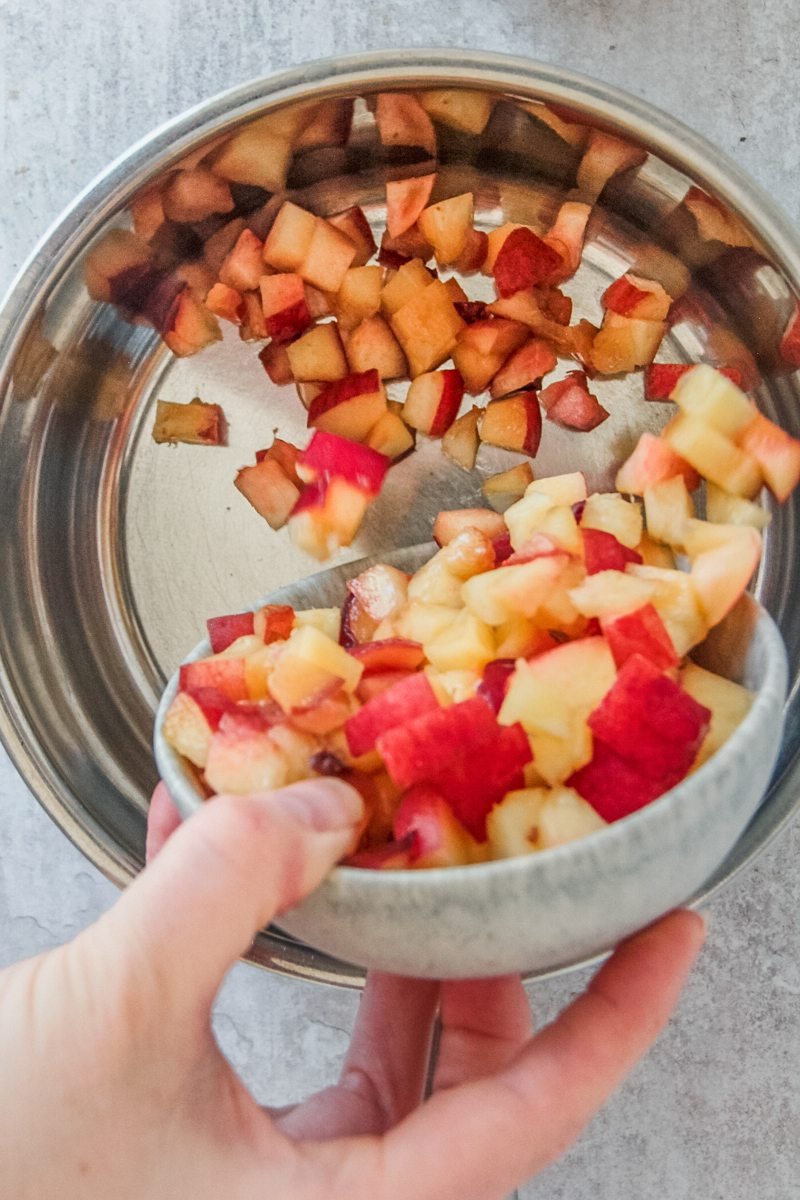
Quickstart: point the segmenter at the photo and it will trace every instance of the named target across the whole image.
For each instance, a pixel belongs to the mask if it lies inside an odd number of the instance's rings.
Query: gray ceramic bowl
[[[298,580],[315,568],[282,534],[273,535],[231,487],[235,472],[276,429],[293,442],[305,436],[304,415],[291,390],[270,385],[251,347],[244,351],[234,331],[194,358],[175,359],[139,310],[164,315],[139,278],[126,291],[127,311],[89,296],[85,286],[86,259],[111,230],[138,222],[167,281],[219,258],[228,219],[265,227],[276,208],[269,191],[277,185],[323,216],[360,203],[378,230],[385,224],[385,178],[427,170],[424,159],[382,147],[369,111],[376,94],[387,90],[465,89],[487,96],[491,119],[473,132],[436,121],[442,188],[474,191],[480,224],[546,219],[576,186],[583,141],[597,127],[638,148],[642,163],[611,178],[595,206],[580,274],[570,285],[581,314],[596,319],[602,288],[628,268],[667,271],[672,281],[690,282],[663,347],[664,359],[722,361],[736,355],[765,413],[800,437],[800,375],[780,360],[779,336],[800,294],[800,237],[769,197],[720,152],[681,124],[630,95],[559,68],[478,52],[447,50],[388,52],[308,64],[210,99],[131,148],[80,195],[33,251],[0,311],[0,735],[32,791],[65,833],[115,884],[126,885],[143,866],[147,803],[157,776],[152,756],[153,719],[166,682],[186,655],[209,613],[239,611],[253,598]],[[775,618],[788,648],[793,673],[781,758],[766,798],[729,854],[701,884],[701,896],[713,894],[784,828],[800,804],[800,612],[800,493],[774,512],[754,593]],[[293,107],[325,102],[335,119],[279,158],[287,173],[267,190],[236,187],[235,209],[214,220],[171,221],[153,234],[151,198],[195,162],[217,163],[224,143],[262,116],[293,125]],[[482,477],[510,465],[511,455],[484,448],[476,471],[454,473],[432,442],[395,470],[351,551],[353,559],[425,541],[439,509],[480,503]],[[663,424],[663,407],[642,402],[640,378],[597,380],[597,393],[613,415],[584,438],[548,426],[536,463],[540,475],[581,467],[596,491],[641,432]],[[222,401],[229,418],[229,445],[216,448],[154,446],[150,434],[157,399],[185,401],[194,396]],[[360,985],[362,971],[272,927],[257,937],[249,957],[270,969],[318,981]],[[732,216],[727,243],[703,236],[685,202],[689,187],[700,187]],[[547,124],[546,103],[571,119],[566,140]]]
[[[705,665],[755,691],[755,701],[739,729],[698,771],[647,808],[574,843],[524,857],[463,867],[383,872],[339,866],[310,898],[279,918],[278,926],[315,948],[367,968],[432,978],[461,978],[510,973],[550,971],[611,949],[619,940],[692,897],[733,846],[760,804],[780,747],[787,678],[786,652],[779,632],[766,611],[747,595],[693,655]],[[168,746],[161,733],[163,718],[179,686],[177,672],[166,689],[156,718],[155,753],[159,770],[183,816],[188,817],[205,802],[192,769]],[[342,603],[345,576],[355,571],[352,563],[274,593],[266,602],[292,603],[299,608]],[[403,569],[415,570],[434,547],[409,548],[389,558]],[[206,657],[211,651],[206,639],[196,647],[189,659]]]

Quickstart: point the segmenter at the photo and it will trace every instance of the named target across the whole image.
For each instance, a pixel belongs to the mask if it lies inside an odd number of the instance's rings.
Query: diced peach
[[[237,325],[241,324],[242,318],[242,298],[240,293],[234,289],[222,283],[216,283],[211,289],[205,299],[206,306],[210,312]]]
[[[672,394],[680,379],[688,372],[694,369],[695,364],[688,363],[684,364],[654,363],[646,367],[644,374],[645,399],[651,401],[666,401],[672,398]],[[726,377],[733,383],[740,387],[742,383],[742,372],[737,368],[716,367],[717,372]]]
[[[476,395],[483,391],[510,356],[528,340],[529,335],[525,326],[517,322],[499,318],[488,318],[462,326],[457,342],[452,351],[453,362],[463,376],[466,390],[470,395]]]
[[[346,352],[349,366],[352,372],[363,372],[373,368],[377,369],[381,379],[393,379],[405,376],[407,368],[405,356],[391,329],[382,316],[374,315],[363,320],[347,337]]]
[[[768,488],[780,502],[785,502],[800,480],[800,441],[792,437],[762,414],[757,413],[753,422],[739,439],[739,446],[758,466]]]
[[[757,412],[745,393],[721,373],[705,364],[696,366],[680,378],[673,391],[671,397],[681,410],[735,441],[739,440],[748,428],[756,420]]]
[[[349,237],[323,219],[317,218],[305,253],[297,271],[308,283],[324,292],[334,293],[338,291],[347,271],[351,266],[356,254],[356,247]],[[265,242],[265,255],[267,246]]]
[[[408,392],[403,409],[403,416],[407,424],[420,431],[434,437],[442,436],[452,424],[460,406],[464,391],[463,379],[457,370],[428,372],[415,377]]]
[[[555,278],[564,267],[564,261],[560,252],[525,225],[511,231],[504,241],[494,261],[493,273],[498,292],[501,297],[508,297],[519,291]]]
[[[349,375],[332,383],[315,397],[308,410],[308,426],[357,441],[363,440],[386,411],[385,395],[376,369],[362,373]]]
[[[256,462],[260,462],[266,459],[271,459],[279,463],[287,475],[298,487],[302,486],[302,482],[297,470],[298,461],[301,457],[301,452],[298,447],[278,437],[274,437],[270,447],[256,452]]]
[[[695,515],[695,509],[684,479],[680,474],[647,486],[644,492],[644,507],[648,533],[657,540],[678,548],[683,547],[687,524]]]
[[[241,294],[242,306],[242,319],[240,329],[240,338],[244,341],[264,340],[267,336],[266,323],[263,313],[260,292],[249,291]]]
[[[496,259],[503,245],[512,232],[521,228],[528,228],[519,223],[507,222],[501,226],[490,231],[488,235],[487,248],[483,269],[485,274],[493,275]]]
[[[388,234],[394,238],[399,237],[416,224],[429,200],[436,177],[435,172],[427,175],[386,182],[387,213],[386,219]]]
[[[282,343],[293,341],[308,328],[312,320],[307,303],[303,280],[298,274],[286,273],[262,275],[260,282],[260,290],[267,334],[274,342]]]
[[[565,427],[581,431],[590,431],[607,419],[610,413],[601,406],[595,395],[589,392],[585,373],[581,371],[569,372],[565,379],[550,384],[539,393],[539,400],[549,419]]]
[[[273,459],[266,459],[253,466],[248,466],[240,469],[234,482],[238,490],[268,523],[272,529],[281,529],[285,524],[300,495],[300,489],[292,481],[278,462]]]
[[[610,285],[602,295],[601,302],[604,308],[620,315],[642,320],[661,321],[666,320],[671,305],[672,299],[658,282],[643,279],[631,273],[627,273]]]
[[[364,490],[339,477],[335,476],[309,485],[301,494],[289,516],[288,525],[291,538],[304,551],[321,560],[326,558],[340,547],[350,545],[357,533],[372,499]]]
[[[464,250],[468,235],[473,226],[474,210],[474,198],[471,192],[448,198],[426,208],[417,216],[417,223],[420,231],[428,243],[433,247],[437,262],[442,267],[456,262]]]
[[[667,329],[663,322],[630,318],[608,311],[605,316],[602,327],[593,340],[591,351],[591,365],[599,374],[612,375],[631,371],[652,361]]]
[[[317,218],[311,213],[289,201],[285,201],[278,212],[263,245],[263,260],[277,270],[287,272],[299,272],[309,251],[316,228]]]
[[[709,626],[717,624],[730,610],[745,590],[760,560],[762,540],[758,531],[747,527],[734,527],[738,533],[724,544],[698,554],[692,561],[691,578],[703,613]]]
[[[196,398],[187,404],[158,401],[152,436],[157,443],[185,443],[203,445],[221,445],[224,440],[224,415],[219,405],[205,403]]]
[[[212,731],[201,707],[191,695],[185,692],[179,692],[175,697],[165,716],[162,730],[165,740],[178,753],[200,768],[204,767],[207,759]]]
[[[563,263],[557,272],[559,279],[564,279],[574,274],[580,265],[587,224],[592,211],[590,205],[574,201],[568,201],[561,205],[554,222],[544,239],[561,257]]]
[[[535,393],[519,393],[515,396],[500,400],[492,401],[485,410],[479,426],[479,435],[482,442],[503,448],[524,453],[534,457],[538,449],[542,429],[541,413]]]
[[[336,322],[331,322],[315,326],[287,347],[287,353],[294,378],[299,381],[333,382],[344,378],[348,373],[348,365]]]
[[[474,468],[479,445],[478,426],[481,410],[474,406],[470,411],[457,418],[443,436],[442,443],[442,449],[447,456],[463,469],[469,471]]]
[[[336,299],[336,311],[340,327],[346,329],[354,328],[363,320],[378,313],[381,306],[381,294],[383,270],[377,265],[351,267],[345,274]]]
[[[586,499],[580,519],[580,523],[583,528],[598,529],[611,533],[625,546],[633,549],[641,539],[642,529],[642,511],[639,503],[626,501],[623,497],[615,493],[594,493]]]
[[[378,420],[369,432],[365,444],[388,458],[395,460],[406,454],[414,448],[415,442],[414,436],[402,419],[394,412],[386,411]]]
[[[258,288],[261,277],[264,273],[263,242],[250,229],[246,228],[241,231],[234,246],[224,260],[219,270],[219,281],[241,292],[254,290]]]
[[[164,341],[173,353],[180,357],[192,355],[216,341],[221,340],[222,335],[216,319],[189,288],[185,288],[180,295],[172,316],[170,326],[163,334]]]
[[[727,437],[690,414],[682,413],[668,424],[662,435],[676,452],[687,461],[704,477],[732,494],[752,497],[759,491],[762,477],[760,466],[756,459],[745,450],[738,447]]]
[[[770,523],[770,514],[758,504],[744,498],[730,495],[712,483],[708,483],[706,489],[706,512],[708,521],[738,525],[749,525],[758,530],[762,530]]]
[[[505,524],[502,515],[490,509],[462,509],[458,510],[441,510],[433,525],[433,537],[439,546],[446,546],[466,529],[477,529],[491,540],[504,532]]]
[[[367,264],[375,252],[377,247],[368,221],[362,209],[356,205],[328,218],[328,223],[348,237],[356,247],[356,253],[352,263],[352,268],[358,268]]]
[[[464,323],[458,314],[443,283],[435,279],[431,284],[396,312],[391,319],[392,328],[406,355],[412,378],[436,368],[450,356]]]
[[[382,290],[380,301],[383,312],[391,317],[403,307],[431,285],[434,277],[420,258],[413,258],[401,266],[387,281]]]
[[[493,399],[501,398],[515,392],[539,385],[541,378],[555,368],[557,360],[551,345],[543,339],[533,338],[510,356],[491,381],[491,395]]]
[[[648,599],[656,609],[669,634],[677,653],[682,657],[705,637],[708,631],[708,625],[699,603],[697,590],[690,575],[684,571],[642,564],[627,567],[626,576],[648,584],[651,593]]]
[[[271,381],[280,386],[291,383],[294,379],[285,344],[277,343],[270,343],[260,351],[258,357]]]
[[[514,467],[489,477],[483,481],[482,491],[493,507],[502,511],[512,503],[521,498],[527,488],[533,481],[533,472],[529,463],[520,463]]]
[[[505,566],[474,576],[463,585],[462,597],[465,604],[476,617],[490,625],[499,626],[515,616],[533,617],[551,592],[556,581],[569,560],[565,553],[556,553],[514,566]]]
[[[688,661],[680,672],[681,685],[686,692],[711,712],[710,726],[693,765],[695,769],[709,758],[732,734],[744,718],[752,705],[753,695],[740,685]]]
[[[485,263],[488,247],[488,235],[484,232],[473,228],[468,231],[464,246],[460,255],[452,264],[453,268],[462,275],[469,275],[481,270]]]
[[[243,795],[283,787],[289,780],[289,765],[285,755],[272,738],[270,729],[246,716],[235,712],[224,716],[219,728],[211,737],[204,776],[211,791]]]
[[[679,456],[667,441],[645,431],[641,436],[634,450],[617,472],[615,486],[618,492],[642,496],[646,488],[676,475],[683,477],[689,490],[693,491],[699,486],[700,480],[699,474],[692,466]]]

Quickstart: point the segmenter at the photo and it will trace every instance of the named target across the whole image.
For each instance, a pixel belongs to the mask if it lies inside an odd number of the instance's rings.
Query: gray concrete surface
[[[554,5],[535,0],[393,0],[367,5],[354,0],[263,0],[115,3],[0,0],[0,85],[2,97],[0,172],[0,288],[7,283],[32,243],[75,193],[116,154],[168,117],[231,84],[309,58],[379,47],[447,44],[519,53],[602,77],[668,110],[715,141],[760,180],[797,221],[800,217],[800,64],[796,52],[800,21],[790,0],[708,0],[703,6],[684,0],[566,0]],[[524,1200],[781,1200],[800,1196],[800,880],[800,826],[796,825],[712,906],[709,944],[668,1033],[565,1159],[522,1190]],[[221,1042],[260,1099],[283,1103],[332,1079],[355,1013],[356,999],[347,993],[287,981],[238,966],[222,991],[216,1019]],[[67,939],[113,901],[114,891],[54,828],[0,751],[0,966]],[[541,1020],[550,1018],[585,981],[574,976],[535,988],[534,1003]]]

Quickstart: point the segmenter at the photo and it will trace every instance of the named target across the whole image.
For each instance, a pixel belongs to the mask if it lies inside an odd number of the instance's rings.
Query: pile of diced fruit
[[[616,477],[618,492],[589,495],[580,471],[537,480],[512,468],[517,497],[502,515],[489,508],[441,512],[432,530],[440,550],[411,577],[388,564],[372,566],[349,582],[343,607],[302,612],[278,605],[209,620],[212,656],[185,665],[163,729],[167,742],[197,768],[210,793],[247,793],[315,775],[337,775],[355,784],[365,799],[366,818],[351,865],[399,868],[466,864],[539,850],[565,843],[640,809],[670,789],[717,750],[745,716],[752,697],[743,687],[697,665],[687,655],[740,599],[759,561],[767,513],[750,498],[764,482],[782,500],[800,479],[800,444],[775,428],[727,377],[705,365],[682,374],[672,394],[680,413],[661,437],[644,438]],[[296,466],[312,484],[330,434],[317,433]],[[693,462],[707,479],[706,520],[696,516],[691,494],[701,481]],[[352,470],[370,476],[374,451],[352,446]]]
[[[532,121],[569,145],[576,156],[575,190],[544,229],[510,222],[488,232],[476,227],[473,194],[443,195],[437,131],[445,126],[480,137],[497,102],[488,92],[440,90],[380,93],[368,103],[383,155],[405,155],[409,163],[386,183],[386,226],[378,247],[363,210],[355,206],[323,218],[285,197],[290,162],[323,148],[345,146],[353,133],[353,102],[331,100],[261,117],[209,149],[203,148],[133,202],[133,231],[113,230],[87,257],[86,276],[90,294],[155,325],[175,354],[190,355],[221,338],[219,320],[235,325],[244,341],[264,344],[259,357],[274,384],[295,384],[310,428],[374,450],[367,471],[355,475],[349,446],[315,440],[306,452],[279,438],[238,472],[235,486],[274,530],[286,525],[300,547],[321,559],[352,541],[388,467],[412,451],[418,434],[438,438],[453,464],[470,471],[482,443],[535,457],[542,433],[542,418],[586,434],[610,415],[590,390],[591,379],[644,369],[644,399],[667,400],[686,365],[653,362],[688,278],[665,270],[659,280],[628,272],[602,295],[603,325],[573,319],[572,301],[562,289],[580,266],[592,212],[610,179],[643,166],[645,152],[550,105],[519,102]],[[663,446],[734,495],[754,496],[763,474],[748,446],[720,444],[716,430],[702,436],[691,414],[673,423]],[[187,404],[160,402],[153,434],[156,440],[220,444],[226,425],[220,405],[197,399]],[[701,240],[719,248],[749,245],[747,231],[720,203],[690,186],[680,203]],[[794,307],[778,350],[787,367],[800,365],[800,310]],[[460,281],[479,272],[494,282],[495,298],[471,300]],[[273,197],[254,212],[240,216],[241,188]],[[403,402],[387,399],[386,381],[411,381]],[[201,238],[202,255],[176,263],[177,248]],[[737,382],[752,386],[739,360],[718,363]],[[653,448],[646,436],[633,458],[638,466]],[[571,360],[574,369],[559,378],[558,360]],[[467,408],[464,395],[480,401]]]

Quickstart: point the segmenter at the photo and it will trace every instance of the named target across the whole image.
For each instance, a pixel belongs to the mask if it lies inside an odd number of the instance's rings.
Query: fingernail
[[[270,801],[293,819],[318,832],[331,832],[353,828],[363,815],[363,800],[356,789],[340,780],[327,779],[309,781],[287,786],[272,793]]]

